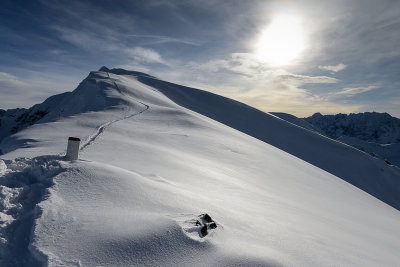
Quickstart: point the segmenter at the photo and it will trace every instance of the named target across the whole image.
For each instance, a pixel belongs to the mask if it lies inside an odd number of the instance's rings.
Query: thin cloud
[[[339,81],[338,79],[326,76],[310,76],[306,75],[290,74],[283,74],[285,75],[280,75],[281,78],[284,79],[295,81],[301,84],[327,84],[336,83]]]
[[[140,72],[147,73],[149,74],[150,70],[150,69],[140,64],[125,64],[121,65],[116,65],[117,68],[120,68],[128,70],[132,70]]]
[[[371,86],[363,87],[345,88],[339,92],[336,93],[336,95],[340,95],[351,96],[359,94],[373,90],[379,88],[379,86],[373,85],[369,85]]]
[[[141,47],[134,47],[136,48],[126,49],[125,51],[128,55],[132,57],[136,62],[141,63],[157,63],[161,64],[168,65],[158,52],[154,50]]]
[[[0,88],[1,96],[0,109],[29,107],[33,105],[41,102],[52,95],[71,90],[76,87],[82,78],[78,78],[76,79],[67,74],[48,74],[36,71],[28,71],[22,76],[18,77],[5,72],[0,72]]]
[[[64,27],[60,26],[52,26],[51,28],[57,33],[60,39],[69,43],[77,47],[85,50],[90,52],[98,50],[107,51],[115,51],[121,48],[116,39],[110,36],[103,35],[99,35],[89,31],[83,30],[78,30]]]
[[[118,42],[115,37],[109,36],[104,36],[98,35],[94,33],[67,28],[58,26],[54,26],[53,29],[59,34],[61,39],[75,46],[90,52],[94,51],[98,52],[99,50],[121,54],[121,52],[131,58],[137,63],[151,63],[149,64],[157,63],[165,65],[169,65],[166,62],[159,53],[152,49],[142,47],[138,47],[130,48],[125,45]],[[92,48],[96,48],[95,50]]]
[[[226,59],[216,59],[203,63],[193,62],[192,60],[187,66],[195,70],[212,73],[224,71],[228,71],[234,74],[239,74],[254,79],[269,79],[269,80],[278,78],[283,81],[289,82],[296,85],[309,84],[324,84],[337,83],[338,79],[326,76],[314,76],[295,74],[282,69],[275,69],[271,68],[266,64],[258,59],[254,54],[248,53],[232,53],[230,58]]]
[[[15,93],[17,88],[27,86],[28,84],[22,81],[13,75],[10,74],[5,72],[0,72],[0,87],[2,91],[2,93],[6,93],[13,94]]]
[[[198,46],[200,45],[200,43],[192,41],[181,39],[171,37],[167,36],[157,35],[146,35],[132,34],[128,34],[127,37],[141,38],[145,39],[149,39],[153,40],[148,43],[150,44],[154,44],[173,43],[181,43],[189,45]]]
[[[258,59],[258,57],[251,53],[231,53],[229,58],[221,59],[215,59],[205,62],[195,62],[191,61],[188,65],[188,67],[198,70],[208,72],[227,71],[233,74],[238,74],[247,77],[251,78],[255,78],[267,72],[273,70],[265,63]]]
[[[230,65],[230,62],[227,60],[219,59],[215,59],[217,60],[211,60],[207,62],[203,63],[197,63],[199,62],[190,61],[187,66],[193,69],[199,70],[207,72],[214,72],[218,71],[222,69],[229,69]]]
[[[322,70],[325,70],[333,72],[338,72],[343,70],[347,68],[347,65],[346,65],[342,63],[341,63],[337,65],[320,66],[318,68]]]

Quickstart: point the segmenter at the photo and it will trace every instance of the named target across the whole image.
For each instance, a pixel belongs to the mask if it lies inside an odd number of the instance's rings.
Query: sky
[[[371,111],[386,112],[400,118],[400,0],[383,0],[287,1],[193,0],[169,1],[165,0],[107,1],[32,1],[2,0],[0,7],[0,108],[4,109],[30,106],[41,102],[51,95],[72,90],[92,71],[97,70],[102,66],[122,68],[144,72],[164,80],[217,93],[232,98],[268,112],[285,112],[300,117],[307,117],[318,111],[323,114],[352,113]]]

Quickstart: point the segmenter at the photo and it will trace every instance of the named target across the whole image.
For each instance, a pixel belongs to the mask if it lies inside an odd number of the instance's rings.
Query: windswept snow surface
[[[5,139],[1,148],[8,152],[0,162],[1,210],[0,236],[1,240],[0,266],[131,266],[135,265],[158,266],[351,266],[397,266],[400,261],[400,212],[341,179],[275,147],[177,104],[177,97],[197,98],[190,90],[175,94],[166,86],[162,94],[159,85],[152,87],[139,81],[144,78],[159,81],[139,73],[103,70],[98,72],[92,72],[76,91],[68,95],[63,105],[75,105],[73,95],[89,107],[99,107],[98,100],[105,108],[89,108],[85,113],[81,110],[66,117],[44,121]],[[68,135],[84,139],[79,161],[67,162],[62,160]],[[218,225],[202,238],[196,221],[202,213],[208,213]],[[89,86],[100,96],[84,99],[81,94],[90,94],[84,89]],[[277,131],[274,124],[268,129]],[[333,150],[328,153],[337,153],[342,150]],[[222,107],[215,107],[216,114]]]
[[[394,207],[400,210],[400,169],[393,166],[388,166],[385,161],[375,158],[352,147],[326,137],[315,132],[296,125],[272,115],[258,110],[233,100],[204,91],[177,85],[145,76],[139,76],[139,81],[156,88],[178,104],[263,141],[289,153],[339,177]]]

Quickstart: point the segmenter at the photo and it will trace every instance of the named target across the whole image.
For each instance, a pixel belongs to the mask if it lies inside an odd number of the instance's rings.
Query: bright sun
[[[305,47],[304,33],[299,20],[295,17],[289,16],[277,16],[272,22],[263,32],[258,42],[256,54],[259,59],[275,66],[287,65],[300,56]]]

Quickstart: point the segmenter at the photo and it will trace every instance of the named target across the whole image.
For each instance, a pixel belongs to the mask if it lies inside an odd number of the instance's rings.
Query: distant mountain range
[[[373,142],[381,144],[392,144],[400,142],[400,119],[393,117],[387,113],[365,112],[366,113],[350,114],[323,115],[319,113],[316,113],[310,117],[304,118],[304,120],[313,125],[323,133],[328,136],[335,139],[339,138],[342,136],[354,137],[369,142]]]
[[[321,113],[316,113],[310,117],[302,118],[298,118],[292,115],[283,113],[272,113],[275,115],[290,122],[307,129],[318,132],[333,139],[343,142],[368,153],[373,156],[383,159],[389,164],[400,166],[400,119],[392,116],[387,113],[369,112],[353,114],[322,115]]]

